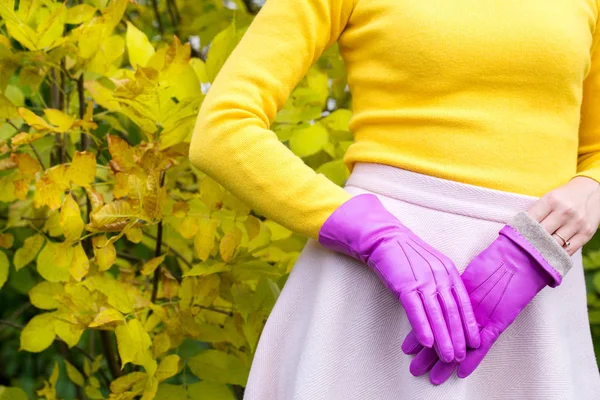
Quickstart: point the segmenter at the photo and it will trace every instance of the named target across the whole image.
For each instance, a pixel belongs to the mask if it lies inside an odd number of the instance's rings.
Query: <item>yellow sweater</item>
[[[191,162],[267,217],[299,233],[316,239],[321,225],[336,208],[352,196],[310,168],[275,137],[269,126],[293,89],[326,48],[337,40],[348,72],[348,82],[353,98],[353,116],[348,126],[356,138],[343,159],[351,171],[356,161],[382,163],[439,177],[495,189],[536,196],[540,196],[579,174],[600,181],[600,30],[596,33],[599,0],[267,0],[216,78],[201,107],[190,145]]]

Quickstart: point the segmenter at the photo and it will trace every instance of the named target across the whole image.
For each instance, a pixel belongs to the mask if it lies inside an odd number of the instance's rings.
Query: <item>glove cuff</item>
[[[566,275],[573,265],[571,257],[562,246],[560,246],[541,224],[534,219],[526,211],[521,211],[511,218],[509,222],[499,231],[504,235],[509,237],[518,244],[538,261],[539,265],[552,277],[552,282],[548,285],[551,287],[557,287],[562,282],[562,278]]]

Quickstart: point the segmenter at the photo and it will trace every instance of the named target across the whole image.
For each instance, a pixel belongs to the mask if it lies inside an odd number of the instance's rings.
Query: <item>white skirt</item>
[[[245,400],[373,400],[401,399],[486,400],[492,399],[555,400],[600,400],[600,377],[594,353],[588,318],[581,249],[572,256],[574,265],[559,287],[543,289],[500,337],[474,373],[465,379],[458,379],[455,373],[445,384],[435,386],[430,383],[428,374],[416,378],[409,373],[410,356],[401,353],[401,343],[411,329],[400,303],[365,265],[347,256],[325,249],[317,241],[310,239],[301,253],[268,319],[260,338],[244,396]],[[461,273],[472,258],[488,246],[497,236],[499,229],[517,212],[528,209],[539,198],[465,184],[380,164],[358,163],[344,188],[353,195],[372,193],[378,196],[388,210],[424,240],[452,259]]]

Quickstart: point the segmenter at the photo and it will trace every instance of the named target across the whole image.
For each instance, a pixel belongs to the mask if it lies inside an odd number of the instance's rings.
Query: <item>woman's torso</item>
[[[356,161],[384,163],[439,177],[502,190],[538,196],[567,181],[577,170],[578,136],[583,83],[591,68],[591,54],[598,11],[597,0],[356,0],[349,22],[339,39],[340,49],[348,70],[348,83],[353,96],[353,117],[349,125],[357,140],[346,153],[345,162],[351,168]]]

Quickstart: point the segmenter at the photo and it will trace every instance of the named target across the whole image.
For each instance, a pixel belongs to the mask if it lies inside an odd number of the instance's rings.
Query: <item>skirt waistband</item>
[[[505,223],[517,212],[526,210],[540,198],[516,193],[502,191],[441,178],[383,164],[359,162],[355,164],[352,172],[346,183],[344,188],[357,188],[380,195],[432,209],[468,216],[481,219]]]

